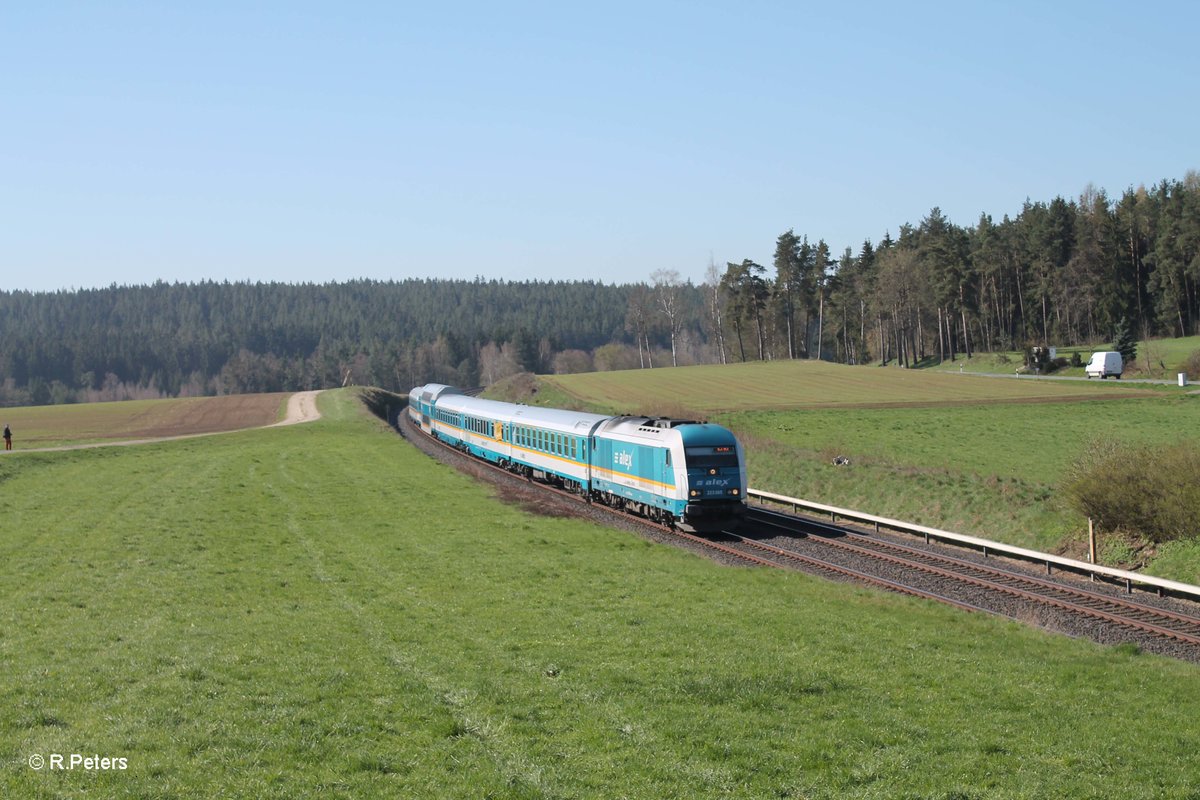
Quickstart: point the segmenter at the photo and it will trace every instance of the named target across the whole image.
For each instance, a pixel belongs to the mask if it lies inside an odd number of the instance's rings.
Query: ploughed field
[[[18,450],[126,440],[137,440],[228,431],[269,425],[279,420],[288,399],[289,393],[276,393],[158,400],[123,401],[57,406],[43,406],[0,409],[0,418],[14,430],[14,447]]]
[[[1116,785],[1124,797],[1186,796],[1200,781],[1197,671],[1194,665],[1038,632],[1018,624],[778,570],[734,568],[577,518],[548,518],[496,500],[490,488],[428,458],[364,412],[354,393],[343,391],[321,396],[322,420],[311,424],[122,448],[15,454],[0,460],[0,659],[0,792],[3,796],[440,797],[1028,797],[1109,796]],[[33,770],[34,756],[83,754],[127,760],[124,771]]]
[[[731,427],[746,444],[751,487],[1039,549],[1086,557],[1086,520],[1067,506],[1060,488],[1073,463],[1093,441],[1120,441],[1156,445],[1200,436],[1200,396],[1173,387],[1144,388],[1116,382],[1021,380],[874,367],[851,367],[820,362],[775,362],[543,377],[531,403],[566,403],[599,410],[700,415]],[[1200,584],[1200,547],[1193,541],[1171,542],[1151,550],[1121,536],[1101,537],[1102,563],[1146,569],[1149,573]],[[838,455],[850,460],[848,465],[834,466]]]

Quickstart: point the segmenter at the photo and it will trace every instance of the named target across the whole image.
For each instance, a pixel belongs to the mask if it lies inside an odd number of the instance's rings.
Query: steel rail
[[[849,537],[870,543],[870,547],[823,537],[809,537],[810,541],[866,557],[1031,601],[1189,644],[1200,645],[1200,619],[1161,610],[1001,569],[871,538],[856,532],[832,528]],[[759,521],[794,532],[796,528],[814,525],[810,521],[774,512],[766,512],[789,522],[787,524],[766,520]],[[1188,631],[1167,627],[1165,623],[1187,625]],[[776,546],[757,542],[757,546],[770,549]],[[1130,614],[1152,616],[1149,621]],[[901,555],[883,552],[879,549],[893,550]],[[1100,609],[1088,603],[1104,605]],[[822,523],[816,523],[819,527],[830,528]],[[1021,587],[1036,587],[1039,591]],[[1044,593],[1048,588],[1053,594]]]
[[[1038,587],[1053,593],[1092,602],[1133,614],[1143,614],[1159,621],[1168,621],[1187,626],[1183,633],[1195,632],[1200,635],[1200,617],[1179,613],[1174,611],[1146,606],[1140,603],[1049,580],[1032,575],[978,563],[946,554],[934,553],[898,543],[875,538],[853,530],[824,523],[790,516],[766,509],[756,509],[755,512],[779,517],[801,527],[811,527],[835,532],[866,547],[888,550],[936,563],[949,564],[965,570]],[[843,546],[842,542],[830,541],[836,546]]]
[[[1125,584],[1126,593],[1132,593],[1134,586],[1153,588],[1160,596],[1166,593],[1200,601],[1200,586],[1150,576],[1009,545],[989,540],[857,511],[763,491],[748,487],[746,496],[759,500],[792,507],[796,512],[802,508],[829,515],[836,522],[838,518],[874,525],[876,532],[882,528],[924,536],[927,542],[931,538],[983,551],[985,555],[990,552],[1045,565],[1048,573],[1054,568]]]
[[[833,575],[852,578],[857,581],[906,595],[934,600],[972,612],[993,613],[988,609],[933,592],[917,588],[829,561],[782,548],[777,548],[731,532],[726,531],[724,535],[730,536],[743,544]],[[680,531],[671,531],[676,535],[696,539],[704,544],[737,554],[739,552]],[[745,554],[740,554],[744,557],[753,558],[769,566],[781,569],[785,566],[777,561],[764,560]]]

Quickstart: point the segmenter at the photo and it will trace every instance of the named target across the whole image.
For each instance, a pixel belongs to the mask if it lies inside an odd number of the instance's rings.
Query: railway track
[[[1124,596],[1102,593],[1068,583],[1039,577],[1028,573],[898,543],[844,528],[764,509],[752,508],[747,524],[752,531],[776,530],[791,538],[785,547],[756,540],[753,535],[732,535],[752,551],[781,552],[788,558],[796,554],[833,564],[881,564],[879,569],[861,569],[869,574],[907,575],[897,581],[914,590],[924,585],[961,585],[966,591],[937,591],[926,595],[943,594],[956,599],[969,597],[968,605],[1018,619],[1031,618],[1036,607],[1048,607],[1098,623],[1185,645],[1200,653],[1200,618],[1164,607],[1145,604]]]
[[[452,453],[479,469],[573,506],[578,512],[622,522],[643,532],[652,531],[657,540],[670,541],[710,554],[723,563],[798,569],[833,579],[851,581],[948,604],[964,610],[998,615],[1105,643],[1133,641],[1143,649],[1200,662],[1200,618],[1005,568],[901,544],[810,519],[752,506],[740,532],[727,532],[719,536],[704,536],[679,531],[603,505],[585,502],[579,495],[542,484],[532,484],[510,472],[461,451],[427,435],[402,415],[400,425],[407,438],[446,453]]]

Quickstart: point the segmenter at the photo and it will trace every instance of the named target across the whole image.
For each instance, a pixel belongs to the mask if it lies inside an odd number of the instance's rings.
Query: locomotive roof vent
[[[671,429],[681,425],[690,424],[696,424],[695,420],[686,420],[666,418],[655,418],[647,420],[646,425],[651,428],[662,429]]]

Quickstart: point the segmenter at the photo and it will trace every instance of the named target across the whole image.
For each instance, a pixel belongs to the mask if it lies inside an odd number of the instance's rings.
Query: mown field
[[[755,409],[787,410],[854,407],[873,408],[940,405],[944,406],[1002,402],[1039,403],[1104,398],[1150,396],[1150,390],[1116,382],[1090,382],[1000,379],[891,368],[853,367],[820,361],[773,361],[667,369],[588,373],[546,377],[542,380],[591,407],[615,413],[652,413],[663,407],[705,414]]]
[[[1172,387],[1148,389],[1112,382],[1024,380],[808,362],[770,363],[544,377],[534,401],[600,409],[702,415],[732,427],[748,447],[749,474],[752,487],[1045,550],[1085,554],[1086,520],[1067,506],[1060,487],[1075,458],[1094,440],[1162,444],[1184,437],[1200,438],[1200,396]],[[1102,536],[1102,562],[1135,567],[1179,580],[1200,584],[1200,546],[1192,542],[1172,542],[1150,551],[1128,536]],[[849,457],[850,466],[833,466],[835,456]]]
[[[124,401],[57,406],[42,406],[0,409],[0,425],[9,424],[14,432],[15,450],[32,449],[112,441],[227,431],[272,424],[280,418],[286,405],[287,393],[157,400]]]
[[[580,520],[542,518],[496,501],[488,489],[420,454],[363,412],[351,392],[323,395],[324,420],[308,425],[136,447],[26,454],[0,459],[0,757],[0,796],[185,797],[807,798],[1190,797],[1200,785],[1197,667],[1039,632],[1021,625],[781,571],[730,567]],[[116,772],[32,770],[29,757],[56,753],[125,757],[129,768]]]

